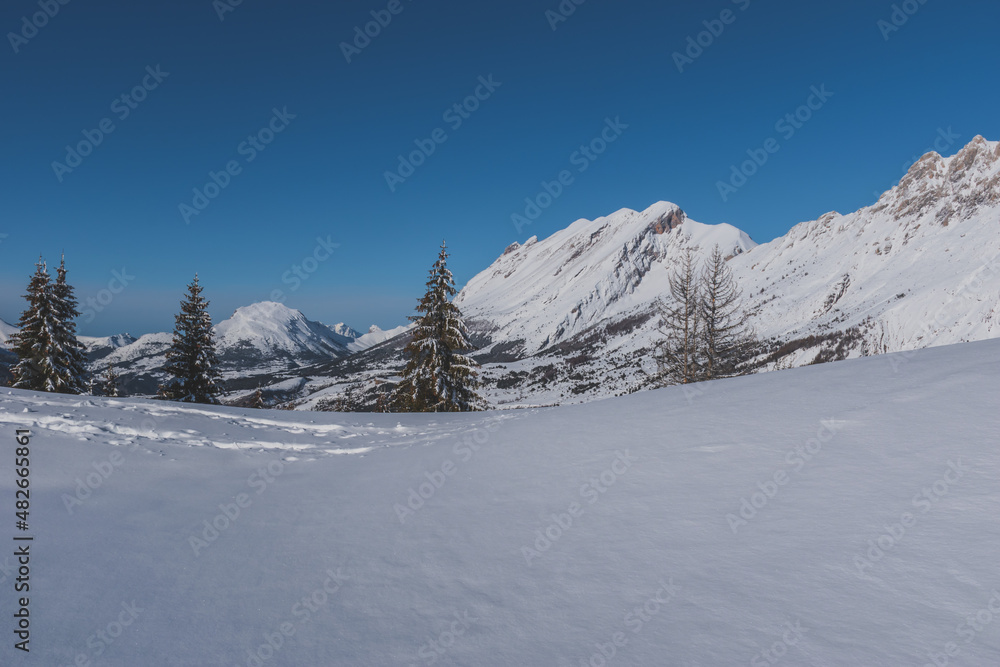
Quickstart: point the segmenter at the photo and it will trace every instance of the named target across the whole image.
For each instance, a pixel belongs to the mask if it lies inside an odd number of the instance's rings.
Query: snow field
[[[30,427],[33,447],[32,655],[19,655],[9,641],[0,646],[2,664],[89,665],[558,665],[1000,665],[1000,575],[997,569],[1000,499],[1000,341],[986,341],[851,361],[632,395],[578,406],[458,415],[391,415],[309,414],[176,405],[129,399],[83,399],[5,390],[0,396],[0,439]],[[0,496],[13,498],[11,463],[0,461]],[[12,621],[12,595],[0,597],[0,616]],[[3,555],[0,573],[10,583],[11,556]],[[90,494],[76,498],[80,481]]]

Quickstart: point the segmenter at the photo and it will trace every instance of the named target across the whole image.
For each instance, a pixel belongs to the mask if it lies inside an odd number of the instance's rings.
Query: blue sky
[[[217,322],[242,305],[278,296],[313,319],[359,327],[399,325],[412,311],[442,239],[447,239],[459,285],[492,262],[507,245],[626,207],[642,209],[659,200],[674,201],[697,221],[734,223],[762,243],[830,210],[853,211],[899,180],[908,161],[938,143],[950,155],[978,134],[1000,139],[1000,94],[996,86],[1000,9],[995,2],[916,0],[900,3],[844,0],[836,3],[748,0],[684,2],[586,0],[565,17],[558,1],[484,3],[403,1],[293,2],[182,0],[166,3],[40,0],[54,16],[37,15],[39,0],[7,0],[0,9],[3,155],[0,235],[0,318],[14,322],[23,306],[21,295],[39,252],[53,264],[63,249],[80,301],[97,304],[79,323],[83,335],[169,330],[186,284],[199,272]],[[566,169],[573,178],[531,224],[514,225],[512,218]],[[766,163],[724,198],[717,186],[754,152],[759,157],[770,138]],[[609,120],[619,126],[601,155],[577,152],[600,137]],[[419,149],[434,150],[410,175],[397,158]],[[343,52],[374,15],[387,25],[367,27],[375,37]],[[194,191],[212,183],[210,171],[225,188],[208,187],[213,199],[197,200]],[[65,148],[97,143],[78,163]],[[778,122],[797,111],[807,121]]]

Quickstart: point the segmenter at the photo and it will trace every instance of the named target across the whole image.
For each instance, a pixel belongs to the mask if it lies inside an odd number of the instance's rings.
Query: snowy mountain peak
[[[1000,204],[1000,142],[990,142],[978,134],[972,141],[953,156],[945,158],[935,152],[929,152],[914,164],[896,187],[885,193],[872,210],[879,213],[886,209],[897,217],[920,216],[934,212],[936,223],[943,226],[969,218],[982,206]]]
[[[337,334],[351,340],[356,339],[361,336],[361,333],[344,323],[337,323],[330,328]]]
[[[640,212],[626,208],[593,220],[581,219],[541,241],[531,238],[523,245],[512,244],[489,268],[473,278],[455,300],[470,320],[479,320],[496,340],[520,341],[530,353],[568,338],[608,318],[622,316],[661,293],[666,284],[667,270],[689,246],[705,254],[717,243],[728,256],[739,255],[756,246],[747,234],[728,224],[707,225],[691,220],[678,205],[663,200]]]
[[[231,318],[219,324],[216,329],[220,335],[224,335],[234,327],[248,323],[260,323],[275,322],[288,323],[298,319],[305,319],[300,311],[288,307],[278,302],[264,301],[239,308],[235,310]]]
[[[79,341],[89,349],[98,348],[106,348],[109,350],[117,349],[134,343],[137,339],[127,333],[123,333],[105,337],[96,337],[78,336]]]
[[[237,309],[231,318],[216,325],[215,330],[222,348],[254,348],[262,353],[285,352],[299,354],[306,352],[318,355],[345,354],[345,341],[332,329],[318,322],[310,321],[299,311],[275,302],[260,302]]]

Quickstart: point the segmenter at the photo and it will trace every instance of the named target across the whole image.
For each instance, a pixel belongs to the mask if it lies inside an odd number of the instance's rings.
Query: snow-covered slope
[[[846,216],[833,213],[795,227],[787,235],[733,260],[732,267],[758,310],[757,325],[762,334],[790,338],[859,326],[861,338],[856,353],[906,350],[924,346],[990,338],[1000,335],[1000,144],[978,137],[950,159],[931,152],[915,164],[897,187],[885,193],[876,204]]]
[[[116,350],[136,342],[137,339],[127,333],[104,337],[96,337],[78,336],[78,339],[85,347],[88,359],[92,361],[97,361],[104,358]]]
[[[344,323],[339,323],[329,327],[336,335],[342,338],[338,340],[346,339],[345,343],[353,341],[361,336],[362,334]]]
[[[514,243],[490,267],[473,278],[454,300],[468,319],[473,320],[494,339],[510,343],[517,341],[527,353],[533,353],[580,333],[603,320],[622,319],[652,302],[662,289],[668,267],[674,264],[688,245],[710,249],[717,243],[728,256],[743,253],[756,245],[747,234],[727,224],[706,225],[690,220],[678,206],[662,201],[640,213],[626,208],[595,221],[581,220],[539,242],[534,236],[523,245]]]
[[[372,325],[366,334],[356,336],[355,340],[347,345],[348,349],[354,352],[360,352],[380,344],[404,333],[410,329],[413,325],[405,325],[393,328],[389,330],[383,330],[376,325]]]
[[[31,664],[128,666],[477,665],[849,665],[1000,664],[998,551],[1000,503],[1000,340],[817,366],[700,385],[697,394],[674,388],[559,409],[455,415],[362,415],[273,412],[0,391],[0,430],[31,429],[30,582]],[[17,565],[13,546],[0,557],[0,580],[11,587]],[[27,663],[9,639],[0,645],[0,665]],[[10,636],[16,610],[13,595],[2,595],[0,610]],[[13,499],[15,476],[0,474],[0,495]]]

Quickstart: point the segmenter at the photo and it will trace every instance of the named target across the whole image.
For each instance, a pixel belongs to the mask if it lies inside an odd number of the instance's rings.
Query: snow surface
[[[1000,592],[1000,446],[1000,341],[984,341],[654,391],[580,406],[460,415],[389,415],[305,414],[3,391],[0,396],[0,429],[12,447],[15,428],[32,429],[32,664],[69,665],[80,656],[96,665],[556,665],[602,664],[599,651],[615,652],[608,665],[925,665],[957,649],[949,664],[997,665],[1000,661]],[[12,647],[13,594],[0,596],[0,615],[9,639],[0,645],[0,664],[30,664]],[[114,470],[68,511],[65,500],[110,466]],[[96,633],[116,630],[126,604],[137,618],[108,645]],[[222,531],[196,553],[191,541],[214,519]],[[241,494],[250,502],[228,526],[218,515]],[[732,529],[726,515],[739,516],[743,499],[758,506],[745,524]],[[422,491],[428,498],[401,522],[397,508]],[[13,499],[13,475],[8,464],[0,478],[0,494]],[[290,631],[277,650],[259,648],[283,626]],[[9,587],[15,563],[10,548],[0,560]]]

